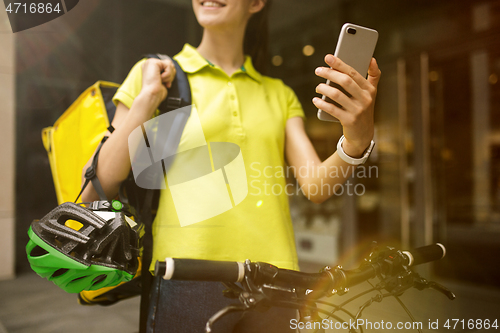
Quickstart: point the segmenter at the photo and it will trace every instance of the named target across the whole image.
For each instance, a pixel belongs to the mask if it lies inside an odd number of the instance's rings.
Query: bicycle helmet
[[[122,282],[131,280],[137,271],[139,251],[139,235],[142,225],[130,226],[123,212],[107,212],[107,219],[101,217],[102,213],[93,211],[73,203],[67,202],[57,207],[40,220],[34,220],[29,229],[28,234],[30,239],[26,247],[27,257],[32,269],[40,276],[48,279],[67,292],[76,293],[86,290],[95,290],[105,287],[114,286]]]

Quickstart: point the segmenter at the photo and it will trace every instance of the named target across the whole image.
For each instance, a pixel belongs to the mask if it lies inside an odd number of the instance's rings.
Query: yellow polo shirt
[[[268,262],[283,268],[298,269],[293,229],[289,212],[288,194],[294,191],[286,187],[284,151],[286,120],[293,117],[305,117],[302,108],[294,92],[280,80],[261,75],[253,67],[251,58],[247,56],[241,69],[229,76],[220,68],[204,59],[192,45],[186,44],[181,52],[174,57],[186,73],[191,87],[193,105],[198,119],[191,114],[184,132],[181,146],[191,130],[195,121],[201,123],[206,143],[227,142],[235,144],[240,148],[246,175],[248,192],[244,199],[235,204],[234,199],[230,209],[222,213],[193,224],[181,226],[170,188],[162,190],[157,214],[153,227],[153,262],[170,257],[234,261],[250,260]],[[142,79],[141,60],[133,68],[113,98],[116,104],[119,100],[129,108],[140,91]],[[192,202],[193,209],[197,209],[197,202]]]

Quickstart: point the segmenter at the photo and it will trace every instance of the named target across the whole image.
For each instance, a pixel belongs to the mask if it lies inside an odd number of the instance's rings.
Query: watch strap
[[[347,163],[353,165],[360,165],[364,164],[369,157],[375,145],[375,141],[371,140],[370,146],[365,150],[362,157],[360,158],[354,158],[346,154],[344,150],[343,149],[342,144],[345,139],[344,135],[342,135],[342,136],[339,140],[337,146],[337,153],[339,157]]]

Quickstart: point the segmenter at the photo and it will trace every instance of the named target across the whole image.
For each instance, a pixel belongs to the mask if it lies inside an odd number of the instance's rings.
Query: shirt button
[[[228,81],[228,86],[232,86],[232,82],[230,81]]]
[[[233,116],[237,117],[235,116],[237,116],[237,112],[235,111],[233,112]]]
[[[236,98],[234,97],[236,96],[232,95],[230,96],[231,100],[234,100]]]

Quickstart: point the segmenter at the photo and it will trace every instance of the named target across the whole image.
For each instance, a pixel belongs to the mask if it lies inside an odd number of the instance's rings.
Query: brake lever
[[[414,287],[419,290],[424,290],[422,289],[430,288],[435,290],[445,295],[448,299],[453,300],[456,298],[456,295],[451,291],[449,289],[438,283],[433,281],[429,281],[419,275],[415,273],[416,275],[414,281]]]
[[[453,300],[456,298],[456,295],[451,291],[442,285],[436,282],[430,281],[429,284],[429,288],[431,288],[445,295],[448,299]]]

